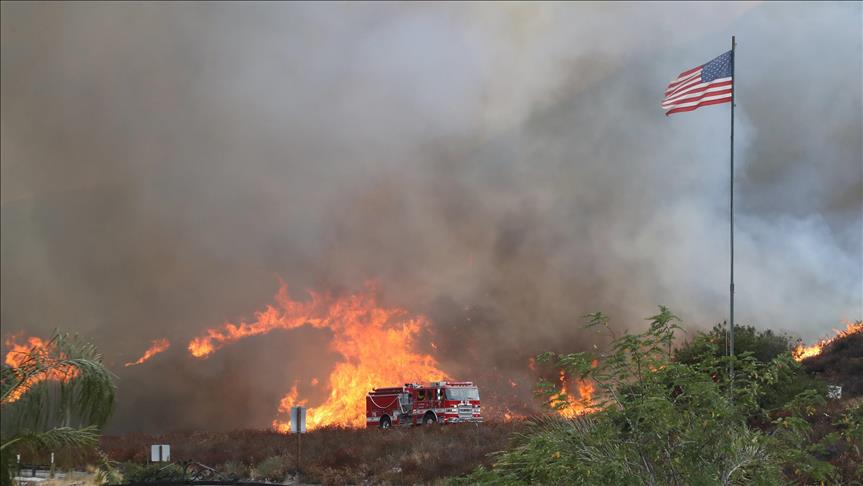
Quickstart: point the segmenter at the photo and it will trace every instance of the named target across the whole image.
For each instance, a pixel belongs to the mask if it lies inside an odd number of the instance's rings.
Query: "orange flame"
[[[795,360],[799,362],[805,359],[820,355],[824,348],[837,340],[853,334],[863,332],[863,321],[857,321],[852,323],[848,323],[845,329],[841,330],[834,330],[835,335],[831,338],[822,339],[813,345],[807,346],[800,344],[792,351],[792,355]]]
[[[506,422],[510,422],[523,420],[527,418],[527,416],[516,412],[511,411],[510,409],[506,409],[503,414],[503,420]]]
[[[151,345],[137,361],[125,363],[124,367],[127,367],[139,365],[147,361],[157,354],[161,353],[169,348],[170,344],[169,339],[161,338],[152,341]]]
[[[564,404],[562,408],[557,409],[557,413],[566,418],[571,418],[590,413],[594,411],[593,401],[594,385],[592,381],[588,379],[582,380],[575,380],[578,391],[578,398],[573,397],[568,390],[568,380],[564,370],[560,370],[559,376],[560,386],[559,396],[552,400],[551,406],[555,407],[561,404]],[[597,367],[598,361],[594,359],[591,363],[592,367]]]
[[[551,401],[551,406],[557,409],[557,413],[562,417],[571,418],[590,413],[593,409],[592,405],[593,388],[593,384],[586,380],[576,380],[576,385],[578,389],[578,400],[570,395],[566,371],[560,370],[560,394],[566,397],[557,397]],[[556,407],[563,405],[560,409]]]
[[[307,404],[307,400],[298,400],[299,394],[296,381],[288,392],[281,400],[278,408],[279,412],[289,414],[292,406],[304,406]],[[283,433],[287,433],[291,431],[291,423],[290,419],[284,421],[276,419],[272,423],[273,430]]]
[[[292,300],[284,283],[275,297],[276,303],[256,313],[254,322],[226,323],[217,328],[212,328],[190,342],[188,348],[193,357],[204,358],[228,344],[250,336],[265,334],[277,329],[290,330],[306,325],[330,329],[334,335],[330,347],[345,359],[336,364],[328,377],[329,396],[321,405],[310,408],[307,413],[307,427],[314,428],[331,425],[355,427],[365,426],[365,395],[372,388],[414,382],[439,380],[448,378],[432,356],[415,352],[414,348],[420,334],[428,328],[430,321],[423,315],[412,315],[402,308],[384,307],[378,303],[375,287],[368,284],[362,293],[340,297],[324,293],[309,292],[309,301]],[[299,404],[299,391],[294,395],[293,389],[280,401],[279,412],[287,412],[290,406]],[[272,422],[275,430],[289,430],[290,422],[277,419]]]
[[[12,336],[4,342],[9,350],[6,355],[4,361],[20,379],[24,379],[23,383],[2,400],[3,404],[11,403],[18,400],[35,385],[41,382],[50,380],[62,382],[67,382],[77,376],[78,370],[72,366],[64,365],[55,366],[45,371],[39,372],[27,377],[21,375],[20,368],[34,356],[41,360],[44,365],[50,367],[57,359],[50,356],[52,349],[51,343],[38,337],[28,337],[23,345],[17,342],[18,336]]]

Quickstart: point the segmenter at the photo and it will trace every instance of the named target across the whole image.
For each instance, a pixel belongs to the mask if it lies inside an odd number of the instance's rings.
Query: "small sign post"
[[[298,406],[293,406],[291,409],[291,432],[296,434],[297,440],[297,475],[299,476],[301,469],[301,435],[306,432],[306,414],[307,410],[306,407]]]
[[[164,444],[159,445],[151,445],[151,462],[170,462],[170,445]]]

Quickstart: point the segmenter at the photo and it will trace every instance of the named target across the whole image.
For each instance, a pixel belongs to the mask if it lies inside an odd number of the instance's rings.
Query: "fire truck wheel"
[[[389,429],[391,426],[391,421],[389,417],[385,416],[381,418],[380,423],[380,428],[383,429]]]
[[[431,425],[435,423],[436,419],[434,415],[430,412],[427,412],[423,419],[423,425]]]

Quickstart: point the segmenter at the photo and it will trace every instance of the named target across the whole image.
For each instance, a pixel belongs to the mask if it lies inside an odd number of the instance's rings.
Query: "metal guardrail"
[[[235,480],[226,480],[215,479],[211,480],[188,480],[166,481],[142,482],[120,483],[107,486],[272,486],[282,483],[275,483]]]
[[[194,461],[179,461],[175,463],[167,463],[161,470],[167,469],[172,466],[178,466],[182,468],[184,475],[189,479],[181,479],[150,481],[138,481],[110,484],[106,486],[268,486],[281,485],[281,483],[274,483],[233,479],[229,479],[221,475],[213,468]]]
[[[17,477],[38,477],[36,472],[44,472],[50,474],[52,470],[52,466],[50,464],[46,465],[36,465],[22,464],[18,464],[15,466]],[[29,472],[32,474],[29,476],[24,476],[25,472]]]

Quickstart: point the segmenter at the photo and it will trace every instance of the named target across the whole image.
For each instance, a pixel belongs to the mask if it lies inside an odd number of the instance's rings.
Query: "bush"
[[[709,334],[702,335],[681,352],[671,352],[678,319],[662,306],[645,333],[614,338],[608,354],[575,353],[562,355],[547,353],[537,358],[564,370],[567,375],[593,380],[597,399],[595,412],[569,420],[555,417],[536,421],[532,430],[522,436],[511,450],[498,454],[492,469],[480,468],[459,482],[466,484],[582,484],[589,485],[696,484],[701,485],[726,484],[782,485],[792,481],[802,483],[835,483],[838,478],[834,466],[816,457],[831,444],[815,443],[810,420],[823,402],[823,395],[808,389],[788,402],[780,418],[773,420],[762,407],[765,393],[799,373],[799,367],[785,350],[784,339],[771,333],[743,332],[747,346],[761,353],[760,359],[750,349],[732,358],[717,353]],[[540,381],[537,392],[551,408],[566,406],[567,397],[560,394],[552,383]],[[588,315],[588,327],[608,327],[607,317],[599,313]],[[771,433],[751,424],[757,418],[770,424]],[[732,362],[736,370],[732,382],[728,367]]]
[[[768,411],[781,408],[799,394],[810,389],[814,389],[821,393],[826,393],[826,382],[807,373],[801,365],[787,358],[798,342],[788,334],[777,334],[770,330],[758,330],[751,326],[737,326],[735,330],[735,355],[740,356],[748,356],[760,364],[767,364],[782,357],[788,368],[771,383],[763,383],[758,401],[760,407]],[[727,327],[723,324],[714,326],[709,332],[699,332],[693,340],[686,342],[674,352],[674,361],[691,365],[704,362],[707,358],[723,359],[727,353]]]
[[[121,463],[119,468],[122,474],[124,481],[128,483],[137,482],[183,481],[189,479],[185,473],[183,468],[173,463],[165,465],[159,463],[149,464],[128,463]]]
[[[767,363],[782,354],[793,350],[798,342],[790,336],[785,334],[777,334],[770,330],[758,330],[751,326],[735,326],[735,354],[751,353],[754,358],[762,363]],[[721,358],[727,354],[727,328],[725,324],[717,324],[709,332],[699,332],[693,340],[686,342],[675,351],[675,360],[683,363],[692,364],[700,361],[705,353],[711,353],[717,358]]]
[[[227,480],[237,480],[248,479],[250,475],[249,467],[241,462],[235,461],[227,461],[219,467],[219,471]]]
[[[255,468],[255,473],[256,479],[274,482],[281,482],[287,475],[291,466],[285,456],[271,456],[258,464]]]

